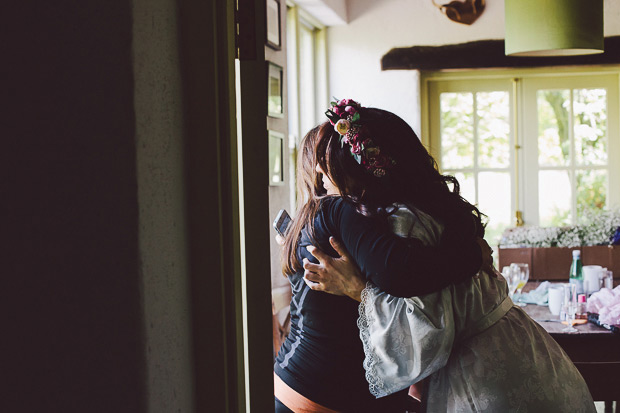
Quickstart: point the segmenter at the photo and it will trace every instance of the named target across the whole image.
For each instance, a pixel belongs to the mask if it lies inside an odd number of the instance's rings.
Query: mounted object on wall
[[[603,53],[604,49],[604,37],[603,0],[505,0],[505,54],[509,56],[567,56]]]
[[[449,19],[459,23],[470,25],[477,20],[484,10],[485,6],[485,0],[469,0],[459,1],[455,0],[443,5],[439,5],[433,0],[432,0],[434,5],[440,9]]]
[[[280,14],[281,12],[279,0],[267,0],[267,11],[266,15],[267,19],[266,24],[266,44],[273,49],[277,50],[281,50],[282,44],[282,29],[280,25]]]

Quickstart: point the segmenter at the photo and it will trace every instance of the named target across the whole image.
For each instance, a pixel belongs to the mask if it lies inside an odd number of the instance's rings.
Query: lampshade
[[[505,0],[505,54],[512,56],[564,56],[602,53],[604,49],[604,33],[603,0]]]

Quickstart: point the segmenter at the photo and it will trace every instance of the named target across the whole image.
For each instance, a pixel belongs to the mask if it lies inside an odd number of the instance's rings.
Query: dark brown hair
[[[453,176],[439,174],[436,162],[424,147],[415,133],[405,121],[391,112],[374,108],[361,108],[360,113],[361,134],[368,138],[395,161],[385,176],[377,177],[370,173],[351,156],[348,145],[341,146],[340,136],[328,121],[315,128],[305,137],[298,165],[298,175],[303,168],[303,177],[297,177],[303,186],[313,185],[308,201],[299,208],[295,223],[287,234],[284,253],[283,268],[285,274],[291,274],[302,268],[297,258],[296,249],[301,230],[306,224],[310,235],[314,236],[313,221],[325,192],[322,186],[320,175],[313,170],[317,162],[340,191],[342,196],[352,202],[360,213],[382,219],[392,212],[394,203],[402,203],[418,208],[433,217],[445,226],[441,241],[460,242],[484,235],[481,212],[461,196],[459,183]],[[314,146],[314,154],[309,154],[305,145]]]

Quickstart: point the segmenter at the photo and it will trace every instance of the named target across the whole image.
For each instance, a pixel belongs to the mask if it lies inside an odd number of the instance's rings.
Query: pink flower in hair
[[[351,153],[356,154],[358,155],[362,153],[362,145],[358,142],[352,142],[351,145]]]
[[[397,163],[390,156],[383,153],[368,135],[368,131],[363,128],[363,124],[361,120],[361,112],[362,106],[357,102],[352,99],[343,99],[331,101],[331,108],[326,111],[326,115],[333,126],[335,131],[340,135],[340,140],[343,146],[348,145],[351,154],[357,162],[363,166],[367,171],[377,177],[383,177],[388,173],[388,169]]]

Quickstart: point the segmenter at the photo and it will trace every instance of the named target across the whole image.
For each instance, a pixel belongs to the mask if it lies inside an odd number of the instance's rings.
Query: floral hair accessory
[[[378,178],[386,175],[388,169],[397,163],[392,158],[381,152],[380,148],[375,144],[370,137],[365,136],[364,130],[360,120],[360,110],[362,107],[359,103],[351,99],[343,99],[331,102],[331,106],[325,113],[330,122],[334,127],[335,131],[340,134],[340,140],[342,147],[346,144],[350,146],[350,152],[354,159],[368,171]]]

